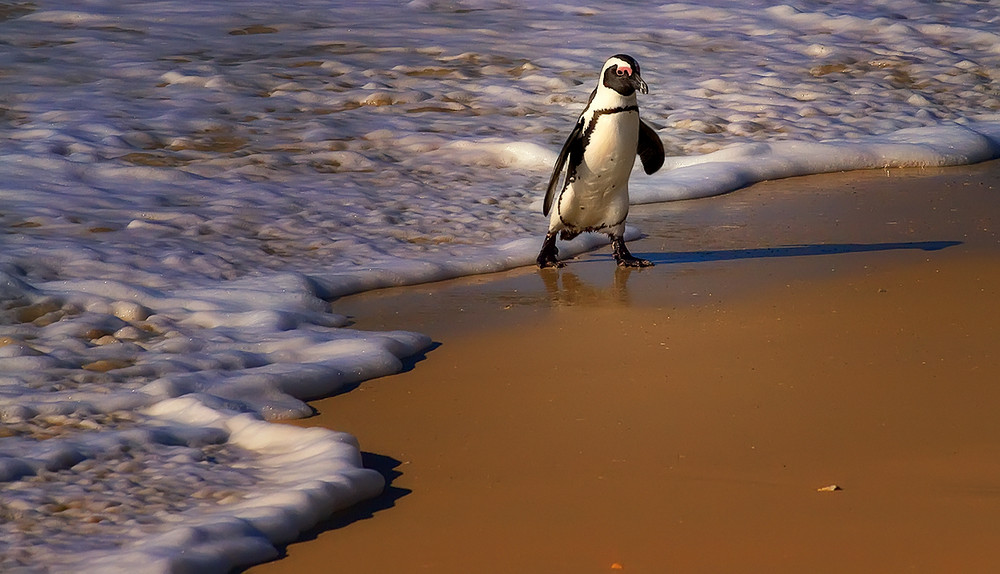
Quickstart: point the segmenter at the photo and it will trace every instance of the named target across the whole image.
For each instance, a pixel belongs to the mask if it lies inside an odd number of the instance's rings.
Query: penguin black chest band
[[[618,113],[629,112],[634,112],[638,113],[639,109],[637,105],[630,105],[628,106],[624,106],[611,108],[607,108],[595,110],[592,117],[583,134],[584,148],[589,141],[592,134],[596,127],[597,121],[604,116]]]

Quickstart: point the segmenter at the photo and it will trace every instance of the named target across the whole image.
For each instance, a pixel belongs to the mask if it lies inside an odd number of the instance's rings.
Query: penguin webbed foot
[[[612,236],[612,240],[613,254],[616,262],[619,267],[632,268],[642,268],[654,266],[654,263],[648,260],[635,257],[630,253],[624,241],[623,237],[619,236]]]
[[[648,260],[634,257],[634,256],[616,258],[616,262],[619,267],[628,268],[642,268],[651,267],[655,265],[654,263]]]
[[[550,257],[543,253],[540,253],[536,261],[540,269],[551,268],[562,268],[566,265],[554,257],[555,256]]]
[[[558,260],[558,250],[555,244],[556,238],[556,233],[551,233],[546,235],[543,245],[536,260],[538,267],[542,269],[550,267],[555,268],[561,268],[565,265]]]

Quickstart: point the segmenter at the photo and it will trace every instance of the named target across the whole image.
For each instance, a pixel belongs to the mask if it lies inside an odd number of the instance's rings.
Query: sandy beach
[[[383,496],[340,514],[287,548],[284,558],[249,569],[253,574],[332,572],[372,573],[827,572],[985,572],[1000,567],[1000,351],[1000,238],[1000,161],[967,167],[854,172],[771,181],[716,198],[636,207],[629,219],[648,235],[629,247],[658,265],[634,272],[616,270],[608,248],[573,260],[563,270],[518,269],[510,272],[347,297],[332,303],[335,311],[357,318],[358,329],[405,329],[428,333],[438,344],[400,375],[368,381],[350,392],[312,403],[318,414],[291,424],[325,426],[357,435],[369,465],[391,480]]]

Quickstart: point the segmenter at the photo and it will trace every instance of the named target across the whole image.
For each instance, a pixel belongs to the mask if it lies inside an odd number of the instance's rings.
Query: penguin
[[[629,55],[617,54],[604,63],[596,89],[591,94],[588,103],[558,155],[547,189],[543,205],[543,215],[550,216],[548,228],[537,262],[540,268],[564,266],[558,259],[557,238],[569,240],[584,232],[606,233],[611,239],[614,257],[619,267],[648,267],[654,265],[650,261],[634,257],[627,248],[624,239],[625,222],[629,208],[628,182],[637,154],[647,175],[655,173],[664,163],[664,148],[654,129],[640,119],[636,92],[648,93],[648,86],[641,76],[638,62]]]

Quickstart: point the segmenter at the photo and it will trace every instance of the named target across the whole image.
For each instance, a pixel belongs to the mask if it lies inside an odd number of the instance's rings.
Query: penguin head
[[[625,54],[618,54],[608,59],[604,64],[601,75],[601,85],[617,92],[623,96],[629,96],[638,91],[644,94],[648,93],[648,86],[641,77],[639,65],[635,59]]]

